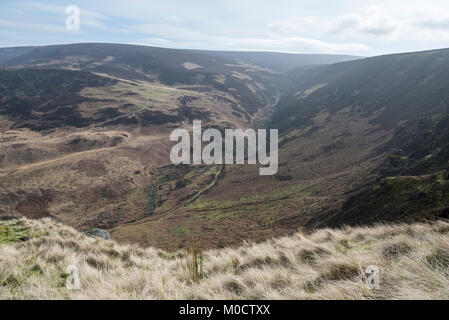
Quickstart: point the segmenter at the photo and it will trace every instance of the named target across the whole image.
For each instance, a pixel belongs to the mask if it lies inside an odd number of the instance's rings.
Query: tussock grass
[[[198,242],[194,241],[189,249],[185,251],[185,265],[181,259],[182,265],[191,280],[195,282],[199,281],[203,276],[203,250],[199,247]]]
[[[203,251],[194,246],[188,250],[171,253],[152,248],[143,248],[132,245],[120,245],[113,241],[87,237],[73,229],[48,219],[38,221],[24,220],[0,222],[1,237],[0,248],[0,299],[449,299],[449,223],[443,221],[426,224],[379,225],[374,227],[319,230],[311,234],[299,232],[291,236],[268,240],[260,244],[246,243],[240,247]],[[377,265],[382,270],[380,290],[371,290],[366,287],[363,273],[369,265]],[[81,290],[68,290],[64,285],[68,276],[66,272],[68,265],[75,265],[80,269]]]

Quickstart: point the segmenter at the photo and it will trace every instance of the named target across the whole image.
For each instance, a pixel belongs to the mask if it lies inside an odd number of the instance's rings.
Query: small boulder
[[[87,235],[91,237],[97,237],[109,240],[111,239],[111,236],[109,232],[105,230],[97,228],[93,228],[83,232]]]

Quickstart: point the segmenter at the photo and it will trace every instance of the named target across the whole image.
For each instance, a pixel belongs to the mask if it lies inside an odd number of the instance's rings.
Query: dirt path
[[[144,87],[159,89],[174,91],[184,91],[191,92],[191,90],[188,90],[171,87],[163,85],[157,85],[149,84],[151,83],[145,81],[143,82],[137,82],[130,80],[125,79],[102,73],[98,73],[92,72],[93,74],[106,78],[112,79],[131,84],[139,86]]]
[[[0,171],[0,175],[4,175],[13,174],[17,172],[18,171],[22,171],[30,169],[41,166],[43,166],[72,158],[85,155],[87,154],[96,153],[108,150],[116,149],[117,148],[122,146],[120,145],[121,146],[107,147],[101,148],[83,151],[78,152],[74,153],[68,155],[53,159],[46,160],[28,164],[23,165],[10,169],[2,171]]]
[[[42,166],[44,166],[64,161],[73,158],[82,157],[91,154],[100,153],[105,151],[109,151],[121,148],[130,145],[134,141],[141,137],[134,136],[129,133],[127,133],[130,137],[126,142],[116,146],[110,147],[106,147],[77,152],[73,153],[60,157],[27,164],[22,165],[9,169],[0,171],[0,176],[4,176],[31,169]],[[147,136],[145,141],[156,141],[166,137],[160,136]]]

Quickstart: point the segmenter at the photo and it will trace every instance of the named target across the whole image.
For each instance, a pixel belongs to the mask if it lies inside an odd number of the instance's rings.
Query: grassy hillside
[[[275,102],[284,88],[283,78],[280,74],[298,66],[313,64],[324,64],[355,59],[357,57],[334,55],[301,55],[274,53],[232,52],[169,49],[134,45],[90,43],[86,44],[59,45],[36,47],[14,48],[0,48],[0,68],[32,68],[63,69],[89,71],[135,81],[143,81],[158,82],[169,86],[182,85],[197,86],[197,90],[204,92],[213,89],[235,95],[245,110],[252,115],[261,109]]]
[[[416,175],[430,174],[439,171],[448,169],[449,153],[449,114],[433,114],[413,119],[404,123],[398,127],[393,137],[382,149],[387,150],[391,153],[386,161],[379,169],[379,173],[383,176]]]
[[[300,226],[309,228],[388,221],[421,221],[430,218],[447,217],[447,141],[448,131],[445,102],[448,98],[447,50],[392,55],[339,63],[326,66],[303,66],[282,76],[279,70],[307,62],[351,57],[316,57],[278,54],[209,52],[108,44],[77,44],[73,45],[30,48],[5,62],[6,70],[0,71],[1,116],[0,121],[0,217],[52,217],[79,230],[95,227],[109,230],[116,241],[173,250],[188,247],[187,239],[195,236],[200,244],[209,249],[241,244],[242,237],[256,242],[293,233]],[[191,128],[192,119],[202,119],[203,127],[240,128],[262,125],[275,109],[270,125],[281,130],[279,145],[279,170],[275,176],[260,176],[257,165],[174,167],[169,165],[170,142],[168,136],[175,127]],[[274,104],[283,92],[287,92],[275,108]],[[282,57],[287,58],[274,65]]]
[[[277,76],[273,72],[234,65],[233,61],[185,51],[122,45],[83,44],[77,45],[6,49],[0,49],[0,55],[8,67],[0,71],[0,216],[25,216],[31,218],[54,216],[68,224],[80,228],[96,226],[111,228],[126,222],[139,220],[147,216],[148,198],[146,190],[158,180],[158,167],[168,164],[170,147],[169,134],[176,127],[189,127],[194,119],[202,120],[204,126],[223,128],[236,127],[245,128],[259,116],[256,112],[270,106],[277,93],[273,88],[265,88],[262,82]],[[189,190],[194,194],[205,187],[195,186]]]
[[[373,180],[368,182],[364,187],[348,192],[350,196],[344,204],[337,210],[324,211],[316,215],[308,222],[308,226],[335,226],[347,224],[355,225],[375,223],[381,221],[385,222],[400,221],[404,222],[421,221],[429,219],[449,218],[449,203],[448,164],[449,156],[448,147],[449,139],[448,114],[433,114],[405,122],[397,128],[392,138],[378,149],[378,153],[387,152],[386,159],[373,172]]]
[[[324,65],[353,60],[360,59],[361,57],[347,55],[329,54],[292,54],[288,53],[266,52],[222,51],[208,51],[196,50],[193,52],[204,53],[210,55],[247,63],[248,64],[262,66],[278,72],[284,73],[299,67],[315,65]]]
[[[121,240],[168,248],[182,247],[186,233],[195,232],[197,228],[208,231],[202,241],[209,241],[213,247],[238,241],[238,236],[215,236],[231,224],[237,225],[243,233],[251,229],[252,239],[262,240],[271,235],[274,222],[269,217],[271,206],[267,205],[256,218],[256,224],[238,212],[228,215],[229,208],[217,209],[206,215],[200,215],[203,198],[218,186],[227,174],[225,168],[181,168],[175,171],[168,167],[170,145],[168,137],[173,128],[184,127],[188,129],[194,119],[202,119],[204,127],[228,128],[233,127],[246,128],[265,119],[283,89],[282,70],[309,63],[325,63],[350,59],[346,56],[308,55],[294,55],[270,53],[233,53],[167,49],[150,47],[112,44],[75,44],[54,46],[0,49],[0,100],[0,216],[38,218],[51,216],[80,230],[92,227],[99,227],[114,230],[114,235]],[[266,197],[266,203],[284,191],[283,187]],[[284,234],[297,226],[280,229],[275,235]],[[242,192],[242,197],[253,197]],[[126,232],[132,227],[136,232]]]
[[[80,71],[49,69],[10,69],[0,71],[0,95],[2,102],[0,108],[1,116],[6,118],[12,123],[11,128],[28,128],[34,131],[42,131],[59,128],[65,130],[73,128],[100,127],[116,127],[126,128],[147,127],[177,123],[179,125],[184,121],[190,123],[195,119],[199,119],[214,125],[213,117],[219,118],[219,113],[213,115],[204,104],[212,104],[218,91],[211,89],[208,96],[188,89],[183,90],[170,87],[141,82],[137,83],[114,79],[110,77],[96,75],[90,72]],[[250,117],[231,97],[223,96],[217,105],[228,108],[228,113],[234,112],[228,121],[234,118],[247,122]],[[203,104],[200,108],[192,104]]]
[[[14,127],[27,127],[37,131],[61,127],[84,127],[96,121],[91,118],[83,117],[79,108],[83,102],[99,102],[99,99],[90,99],[83,97],[79,94],[81,90],[87,87],[95,88],[113,85],[117,80],[100,77],[87,72],[60,70],[42,70],[22,69],[20,70],[0,70],[0,96],[2,100],[0,107],[1,114],[14,122]]]
[[[182,50],[119,44],[94,44],[80,44],[53,46],[35,47],[0,48],[0,62],[4,65],[12,65],[20,63],[28,63],[36,59],[58,59],[69,55],[99,58],[104,58],[108,55],[120,57],[120,61],[130,65],[145,64],[149,66],[168,67],[174,68],[187,61],[198,64],[203,67],[207,66],[213,69],[222,71],[226,69],[226,64],[233,64],[244,63],[248,66],[253,65],[279,72],[286,72],[297,67],[309,65],[320,65],[352,60],[360,58],[355,56],[331,54],[294,54],[271,52],[250,52],[195,50]],[[149,60],[144,63],[143,58]]]
[[[11,68],[64,69],[86,71],[133,81],[143,81],[159,83],[168,86],[195,86],[198,92],[216,90],[235,95],[239,102],[247,112],[253,114],[275,101],[278,94],[274,80],[275,76],[271,70],[263,70],[263,68],[236,64],[233,60],[182,50],[168,49],[140,46],[112,44],[75,44],[71,45],[62,45],[37,47],[18,56],[0,63],[0,67]],[[2,49],[0,49],[0,58],[2,55]]]
[[[0,48],[0,65],[10,60],[15,59],[20,56],[29,52],[35,48],[33,47],[13,47],[11,48]]]
[[[381,56],[353,61],[338,63],[328,66],[306,67],[290,72],[291,80],[293,84],[290,93],[284,96],[279,103],[270,125],[283,131],[308,124],[312,118],[321,112],[327,112],[331,114],[346,110],[369,117],[376,123],[385,128],[394,128],[400,121],[408,120],[431,113],[439,113],[446,112],[449,104],[449,70],[447,66],[449,62],[449,49]]]
[[[200,248],[170,253],[154,249],[120,245],[110,240],[91,238],[72,229],[47,219],[37,221],[23,220],[0,221],[0,299],[449,299],[449,224],[444,222],[429,224],[397,225],[380,225],[370,228],[348,228],[340,230],[323,229],[311,234],[299,232],[287,237],[269,240],[259,244],[247,243],[237,247],[202,252]],[[380,288],[375,290],[367,289],[364,280],[364,270],[371,265],[377,265],[381,269]],[[68,275],[66,271],[69,264],[79,267],[81,282],[81,290],[67,290],[65,285]]]

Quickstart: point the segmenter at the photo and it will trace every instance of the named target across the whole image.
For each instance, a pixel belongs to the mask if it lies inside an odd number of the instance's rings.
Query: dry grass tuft
[[[427,262],[431,267],[445,270],[449,270],[449,253],[448,248],[444,249],[443,248],[439,248],[435,250],[425,258]]]
[[[203,276],[203,250],[198,246],[198,242],[194,241],[189,249],[185,253],[185,263],[183,266],[192,282],[196,282],[200,280]]]
[[[319,282],[332,281],[349,280],[357,278],[360,275],[362,270],[356,266],[345,262],[339,262],[335,263],[331,263],[327,268],[320,276],[317,280],[319,280]]]
[[[286,237],[266,241],[258,244],[248,243],[241,247],[203,251],[194,242],[187,251],[171,252],[131,245],[120,245],[113,241],[86,237],[73,229],[48,219],[38,221],[22,219],[17,221],[0,222],[1,237],[0,246],[0,299],[449,299],[449,223],[441,221],[428,224],[416,224],[380,225],[373,227],[353,227],[340,230],[324,229],[311,234],[299,233]],[[378,266],[382,272],[379,291],[366,288],[364,271],[370,265]],[[64,286],[68,275],[66,271],[70,264],[78,267],[81,280],[81,290],[69,290]]]
[[[387,260],[394,259],[402,255],[409,253],[412,249],[412,247],[408,244],[404,242],[397,242],[393,243],[389,243],[383,246],[382,250],[382,254],[383,258]]]

